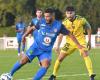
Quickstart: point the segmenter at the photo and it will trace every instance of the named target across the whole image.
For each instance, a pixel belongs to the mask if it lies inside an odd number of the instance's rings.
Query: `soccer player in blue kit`
[[[30,24],[31,26],[32,24],[36,25],[42,20],[44,20],[43,16],[42,18],[43,11],[42,13],[42,9],[37,8],[36,11],[36,17],[34,18],[32,18],[32,20]]]
[[[24,42],[25,41],[25,37],[31,32],[34,31],[34,33],[36,36],[34,42],[31,46],[26,52],[27,53],[23,55],[20,61],[17,61],[11,70],[9,74],[9,75],[13,76],[15,72],[19,70],[22,66],[29,62],[30,62],[36,57],[37,57],[41,64],[40,68],[35,75],[32,80],[41,80],[46,73],[48,69],[48,68],[50,65],[52,54],[52,48],[57,37],[57,36],[61,34],[70,36],[70,37],[76,44],[79,49],[83,49],[83,48],[78,42],[74,36],[66,29],[62,23],[54,19],[54,11],[50,8],[49,8],[45,10],[44,14],[45,20],[41,22],[41,24],[34,26],[33,24],[31,28],[30,26],[30,29],[27,30],[23,36],[23,37],[22,41]]]
[[[19,18],[19,21],[16,25],[16,34],[18,45],[18,55],[19,57],[21,52],[22,53],[24,53],[25,45],[25,43],[22,44],[22,52],[21,51],[21,47],[22,37],[25,31],[25,24],[21,18]]]
[[[45,19],[42,17],[43,15],[42,9],[38,8],[36,10],[36,17],[34,19],[33,17],[27,29],[28,29],[34,24],[35,27],[37,24],[41,24],[39,23]],[[30,34],[34,36],[32,37],[35,37],[34,32],[33,30],[33,33]]]

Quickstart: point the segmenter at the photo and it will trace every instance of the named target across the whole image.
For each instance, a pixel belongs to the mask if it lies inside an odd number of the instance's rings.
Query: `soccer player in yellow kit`
[[[59,68],[61,63],[65,58],[66,57],[73,53],[76,49],[78,49],[85,62],[86,66],[87,69],[89,74],[90,80],[94,80],[95,74],[93,72],[92,63],[90,58],[88,54],[88,50],[92,49],[91,48],[91,27],[87,20],[85,18],[75,14],[75,10],[74,7],[70,6],[69,5],[66,9],[66,18],[63,22],[63,23],[66,27],[76,38],[83,47],[84,45],[84,50],[79,50],[74,42],[67,36],[66,37],[66,43],[63,48],[62,48],[60,52],[58,51],[60,50],[59,47],[63,37],[63,35],[60,35],[58,38],[57,47],[56,45],[55,51],[58,53],[60,53],[55,63],[53,73],[50,77],[49,80],[56,80],[56,78],[57,72]],[[84,34],[85,30],[87,31],[88,35],[88,43],[86,43],[85,35]]]

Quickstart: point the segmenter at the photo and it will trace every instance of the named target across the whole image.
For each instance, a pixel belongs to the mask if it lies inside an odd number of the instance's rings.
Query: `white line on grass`
[[[70,76],[74,77],[79,76],[84,76],[89,74],[86,73],[82,73],[84,74],[78,74],[66,75],[59,75],[57,76],[58,78]],[[16,79],[19,80],[32,80],[32,78],[28,78],[26,79]],[[46,76],[43,78],[49,78],[51,76]]]

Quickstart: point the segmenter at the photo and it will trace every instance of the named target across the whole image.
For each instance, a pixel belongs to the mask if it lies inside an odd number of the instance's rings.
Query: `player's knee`
[[[27,63],[27,60],[25,59],[21,59],[20,61],[20,65],[21,64],[23,65]]]
[[[85,52],[81,54],[83,58],[84,57],[87,57],[88,56],[88,52]]]
[[[64,58],[62,57],[61,57],[57,59],[59,60],[57,61],[62,62]]]
[[[25,56],[23,56],[20,61],[20,64],[24,65],[25,64],[28,62],[28,58]]]
[[[41,64],[42,67],[49,68],[50,64],[50,61],[46,61],[42,63]]]
[[[60,54],[58,58],[59,62],[62,62],[66,56],[67,55]]]

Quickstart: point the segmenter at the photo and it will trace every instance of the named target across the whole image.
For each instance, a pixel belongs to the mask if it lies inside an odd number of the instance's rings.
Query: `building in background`
[[[100,47],[100,28],[98,28],[97,33],[97,35],[95,37],[95,45],[96,47]]]

